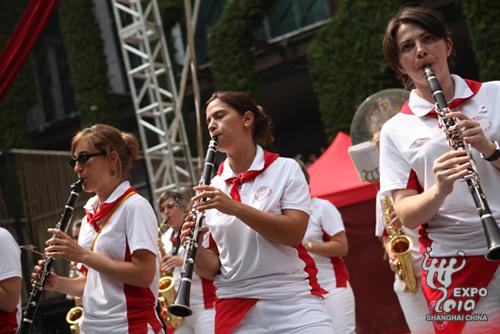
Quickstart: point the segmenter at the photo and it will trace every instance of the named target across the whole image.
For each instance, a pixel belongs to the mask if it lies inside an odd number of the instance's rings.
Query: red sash
[[[422,289],[429,308],[429,314],[432,318],[442,316],[450,318],[446,319],[432,319],[436,334],[453,334],[460,333],[463,329],[466,323],[466,317],[473,313],[480,299],[480,291],[487,292],[486,288],[493,277],[500,263],[487,261],[483,256],[443,257],[429,258],[426,252],[424,255],[422,278]],[[449,273],[448,280],[447,282],[445,272]],[[429,285],[427,280],[429,274],[429,281],[434,287]],[[435,271],[436,268],[442,268],[438,271]]]
[[[112,212],[117,204],[121,202],[122,199],[132,192],[137,192],[133,187],[128,188],[121,196],[114,201],[110,203],[104,203],[100,204],[95,213],[93,215],[89,210],[85,210],[87,218],[87,222],[92,225],[96,232],[99,232],[100,228],[99,222],[111,212]]]
[[[279,156],[278,154],[269,152],[264,149],[264,167],[259,170],[252,170],[240,173],[236,176],[225,180],[226,183],[231,184],[230,193],[231,198],[237,201],[241,202],[241,198],[238,189],[240,185],[244,183],[252,180],[265,171]],[[224,167],[224,162],[219,167],[217,174],[220,176],[222,174]]]

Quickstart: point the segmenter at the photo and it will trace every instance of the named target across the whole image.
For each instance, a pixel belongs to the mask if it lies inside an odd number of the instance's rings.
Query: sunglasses
[[[170,209],[169,210],[174,208],[175,207],[179,206],[174,202],[175,203],[169,203],[161,206],[162,211],[163,210],[166,209]]]
[[[69,161],[69,165],[73,168],[75,167],[77,162],[78,162],[81,164],[85,164],[91,158],[97,156],[102,156],[106,155],[106,152],[99,152],[97,153],[81,153],[78,157],[74,158]]]

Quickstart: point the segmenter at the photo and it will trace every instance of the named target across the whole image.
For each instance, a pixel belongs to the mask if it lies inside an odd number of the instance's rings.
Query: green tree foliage
[[[80,114],[82,125],[87,126],[94,123],[105,123],[117,125],[119,117],[117,111],[110,94],[110,85],[108,79],[108,69],[103,49],[103,42],[98,22],[95,15],[94,2],[87,0],[72,0],[70,1],[59,1],[58,6],[60,21],[60,27],[64,37],[65,47],[68,59],[72,81],[74,87],[76,104]]]
[[[211,69],[213,74],[215,85],[218,90],[239,90],[246,91],[255,97],[258,93],[254,60],[252,49],[253,39],[253,32],[263,20],[264,16],[273,6],[276,0],[227,0],[221,14],[217,22],[210,29],[208,35],[208,53],[211,64]]]
[[[35,93],[36,89],[33,68],[31,58],[28,56],[21,70],[17,75],[8,91],[0,103],[0,150],[8,148],[21,147],[28,147],[30,143],[28,136],[26,121],[28,112],[37,102]],[[2,50],[22,15],[28,1],[16,1],[0,0],[0,49]]]
[[[470,36],[473,46],[476,58],[476,62],[479,68],[479,76],[482,81],[496,80],[500,80],[500,26],[497,22],[500,15],[500,2],[493,0],[461,0],[462,10],[467,22]]]
[[[308,57],[315,91],[319,100],[320,111],[327,135],[330,139],[334,137],[338,131],[348,132],[352,118],[357,108],[366,97],[382,89],[402,86],[397,81],[383,58],[382,47],[382,40],[386,25],[391,16],[401,7],[401,1],[389,0],[382,4],[375,1],[360,0],[356,1],[342,1],[331,21],[318,32],[309,46]]]

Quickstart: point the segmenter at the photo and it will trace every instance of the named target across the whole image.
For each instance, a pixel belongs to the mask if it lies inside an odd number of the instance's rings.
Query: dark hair
[[[96,124],[88,128],[83,129],[74,136],[71,143],[71,151],[72,155],[76,146],[81,140],[86,140],[99,151],[104,152],[108,155],[115,151],[119,157],[119,161],[120,175],[122,179],[127,177],[128,173],[133,165],[133,161],[139,159],[139,144],[137,139],[133,134],[121,131],[111,126],[104,124]]]
[[[173,198],[175,202],[176,202],[179,204],[183,204],[184,202],[184,198],[181,193],[174,191],[166,191],[162,193],[158,199],[158,206],[161,206],[163,202],[169,198]]]
[[[418,26],[439,39],[446,39],[451,38],[451,33],[445,20],[441,14],[435,10],[424,6],[409,6],[401,9],[391,18],[387,25],[383,40],[383,51],[385,59],[396,73],[398,77],[407,88],[413,87],[413,83],[409,77],[400,72],[399,49],[397,41],[397,34],[399,27],[403,24],[413,24]],[[453,50],[448,60],[449,68],[453,67],[453,59],[455,54]]]
[[[255,103],[247,93],[238,91],[219,91],[212,94],[205,104],[205,110],[210,103],[216,99],[220,100],[233,108],[241,115],[250,110],[254,114],[253,137],[254,140],[257,144],[262,145],[272,142],[274,140],[272,132],[272,124],[271,120],[263,108]]]

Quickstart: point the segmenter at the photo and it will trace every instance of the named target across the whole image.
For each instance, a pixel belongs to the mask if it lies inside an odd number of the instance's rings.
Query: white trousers
[[[468,321],[464,328],[463,333],[472,334],[492,334],[500,333],[500,266],[495,273],[487,288],[487,296],[481,297],[475,309],[472,313],[480,315],[482,314],[486,314],[488,321]]]
[[[184,318],[182,325],[175,330],[175,334],[213,334],[215,330],[214,328],[215,310],[214,308],[209,309],[205,309],[203,305],[191,305],[191,309],[193,310],[193,314],[191,316]]]
[[[427,303],[422,291],[420,278],[417,279],[418,289],[416,294],[404,292],[404,284],[396,273],[394,284],[394,290],[397,296],[407,324],[411,332],[415,334],[430,334],[434,333],[434,330],[432,322],[426,320],[426,316],[429,312]]]
[[[234,332],[234,334],[322,334],[334,333],[332,326],[331,320],[321,299],[313,296],[307,296],[303,297],[297,297],[284,300],[259,300],[252,309],[248,312]]]
[[[346,288],[336,288],[331,290],[325,297],[325,306],[332,320],[335,333],[338,334],[349,334],[356,333],[355,306],[355,300],[352,288],[349,284]]]

